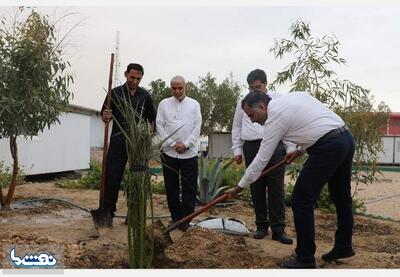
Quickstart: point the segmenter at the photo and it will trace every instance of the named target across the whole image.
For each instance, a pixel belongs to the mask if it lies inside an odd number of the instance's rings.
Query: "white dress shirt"
[[[171,97],[164,99],[159,103],[156,119],[156,126],[158,138],[162,141],[169,137],[163,145],[164,153],[169,156],[175,158],[184,159],[191,158],[198,155],[198,145],[202,120],[199,102],[187,96],[186,96],[180,101],[173,97]],[[184,153],[180,154],[175,151],[174,146],[178,142],[184,143],[187,149]]]
[[[261,140],[263,137],[264,127],[258,123],[252,123],[250,119],[242,109],[241,105],[243,98],[241,98],[237,104],[233,121],[232,130],[232,148],[234,156],[238,155],[242,155],[244,141]],[[287,153],[293,152],[297,148],[294,144],[283,141]],[[280,93],[274,92],[267,92],[271,99],[276,99],[284,95]]]
[[[245,188],[258,179],[271,157],[280,140],[288,141],[300,146],[304,150],[313,145],[317,140],[330,131],[341,127],[345,125],[344,121],[336,114],[330,110],[323,104],[307,93],[301,92],[293,92],[281,97],[270,101],[267,110],[268,117],[263,127],[262,140],[259,151],[253,161],[247,169],[239,184],[240,187]]]

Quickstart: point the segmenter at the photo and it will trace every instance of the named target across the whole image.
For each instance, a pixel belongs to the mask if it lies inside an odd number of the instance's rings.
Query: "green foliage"
[[[287,207],[291,207],[292,205],[292,197],[294,186],[292,183],[289,183],[289,184],[285,186],[285,194],[284,198],[285,204]]]
[[[76,180],[77,179],[70,179],[62,178],[58,180],[56,180],[55,185],[61,188],[66,189],[86,189],[88,188],[84,187],[80,181],[80,179]]]
[[[97,161],[91,161],[89,171],[79,179],[75,180],[67,179],[64,178],[59,180],[55,183],[58,186],[62,188],[69,189],[92,189],[99,190],[101,178],[101,163]],[[124,179],[126,179],[126,172],[124,175]]]
[[[381,171],[377,165],[378,162],[377,157],[378,153],[383,150],[381,142],[381,129],[387,125],[389,108],[382,102],[377,108],[373,108],[373,99],[364,98],[364,99],[351,107],[339,108],[336,111],[345,121],[351,130],[356,143],[356,149],[355,149],[353,177],[356,187],[354,194],[357,194],[357,188],[360,183],[369,184],[377,180],[377,174],[381,175]]]
[[[10,184],[12,176],[10,167],[4,165],[4,162],[0,161],[0,189],[8,187]],[[24,175],[25,175],[23,170],[21,169],[18,170],[16,184],[19,185],[23,183],[25,178]]]
[[[220,187],[224,186],[233,187],[237,185],[244,174],[245,171],[244,164],[238,165],[237,166],[234,162],[232,165],[226,168],[222,174],[221,184]]]
[[[128,258],[130,268],[152,268],[154,249],[154,231],[151,227],[148,231],[146,226],[148,214],[153,221],[153,213],[152,190],[149,166],[149,160],[159,156],[163,144],[169,137],[155,145],[152,140],[153,136],[152,126],[136,112],[130,97],[127,99],[117,97],[113,100],[127,122],[124,129],[114,116],[113,119],[113,124],[117,124],[120,128],[126,142],[127,154],[128,158],[127,165],[127,180],[123,187],[126,196],[128,211]]]
[[[199,79],[197,90],[193,90],[192,94],[198,98],[202,109],[202,117],[203,121],[202,128],[202,134],[207,134],[209,135],[216,131],[230,130],[232,125],[233,116],[240,93],[240,86],[233,80],[232,76],[226,79],[220,84],[216,84],[216,78],[212,77],[209,72],[205,77]]]
[[[31,137],[36,135],[53,124],[59,122],[58,118],[62,112],[67,110],[71,94],[68,88],[73,81],[73,77],[68,71],[70,64],[62,58],[63,54],[56,30],[56,26],[50,23],[48,16],[41,14],[33,9],[26,9],[21,7],[10,23],[6,17],[1,19],[0,26],[0,138],[9,138],[11,154],[14,162],[13,167],[13,172],[6,199],[0,190],[0,201],[3,209],[9,208],[18,178],[18,154],[16,138],[20,136]]]
[[[336,211],[335,206],[331,200],[330,197],[329,193],[328,186],[324,186],[322,190],[319,198],[316,204],[316,208],[317,208],[326,212],[330,212],[333,213]],[[285,187],[285,205],[289,207],[290,206],[291,208],[292,204],[292,197],[294,186],[293,184],[290,184]],[[358,213],[365,212],[366,208],[364,202],[360,200],[356,199],[353,199],[353,204],[352,208],[354,213]]]
[[[20,9],[15,21],[8,27],[6,19],[1,20],[0,31],[0,119],[0,137],[7,138],[13,136],[34,136],[58,121],[61,112],[66,111],[71,94],[68,88],[69,84],[73,81],[73,77],[68,72],[69,63],[62,58],[63,53],[57,38],[55,26],[50,23],[48,17],[32,9],[25,20],[17,20],[25,15],[25,9]]]
[[[9,172],[9,168],[3,165],[5,164],[1,161],[0,162],[0,189],[3,188],[7,187],[10,184],[11,176],[8,172]]]
[[[158,79],[154,81],[151,81],[149,85],[150,86],[149,88],[155,109],[157,110],[159,103],[164,99],[172,96],[170,88],[167,86],[166,82],[160,79]]]
[[[164,181],[159,181],[152,179],[151,182],[152,189],[152,193],[157,194],[165,194],[166,192]]]
[[[101,177],[101,169],[102,171],[101,163],[93,160],[90,164],[90,168],[86,174],[81,177],[83,178],[77,179],[69,179],[63,178],[56,181],[55,184],[61,188],[68,189],[92,189],[99,190]],[[153,193],[164,194],[165,190],[164,182],[151,179],[152,191]],[[125,170],[121,184],[121,191],[125,187],[128,180],[128,174],[127,170]],[[2,178],[0,173],[0,175],[0,185]],[[1,163],[0,168],[1,170]]]
[[[312,37],[310,26],[299,19],[290,28],[290,38],[276,41],[270,51],[274,53],[275,58],[281,59],[291,55],[294,59],[282,71],[277,73],[277,77],[270,85],[270,90],[275,90],[276,86],[287,83],[291,86],[291,91],[306,91],[340,115],[349,127],[353,134],[356,142],[356,150],[354,158],[354,164],[357,169],[363,164],[368,166],[368,170],[364,172],[357,170],[352,174],[357,183],[371,183],[376,179],[376,175],[380,173],[379,169],[376,165],[378,153],[381,149],[380,128],[385,125],[388,115],[388,107],[383,103],[375,110],[372,105],[372,97],[369,90],[347,80],[334,79],[336,73],[330,68],[332,64],[343,65],[347,62],[339,54],[339,41],[333,36],[326,35],[321,38]],[[305,158],[304,156],[292,166],[290,173],[292,182],[297,178]],[[327,197],[323,202],[330,202]]]
[[[223,159],[221,158],[213,159],[205,158],[201,155],[199,166],[198,186],[199,192],[198,201],[203,204],[205,204],[211,201],[222,193],[230,186],[221,186],[223,176],[227,169],[232,164],[233,160],[228,161],[223,166]]]

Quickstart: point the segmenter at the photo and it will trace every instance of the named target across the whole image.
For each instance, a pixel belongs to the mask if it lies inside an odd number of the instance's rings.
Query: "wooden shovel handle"
[[[100,207],[103,207],[104,193],[105,189],[106,169],[106,162],[107,158],[108,146],[109,123],[108,120],[105,124],[104,134],[103,147],[102,168],[100,187]],[[114,53],[111,53],[111,57],[109,74],[109,78],[107,96],[106,104],[108,109],[110,108],[111,104],[112,82],[113,75],[114,59]]]

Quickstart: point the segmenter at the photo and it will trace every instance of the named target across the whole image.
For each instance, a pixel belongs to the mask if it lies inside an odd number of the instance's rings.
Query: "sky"
[[[231,74],[235,80],[243,87],[242,93],[246,92],[246,76],[253,69],[260,68],[266,71],[270,82],[292,59],[276,60],[269,50],[273,45],[275,39],[288,38],[290,25],[300,18],[310,24],[313,36],[335,35],[341,44],[339,51],[340,55],[347,60],[347,65],[331,67],[337,72],[337,79],[346,79],[371,90],[376,102],[384,101],[394,112],[400,112],[400,67],[398,51],[400,47],[400,4],[394,4],[387,1],[336,1],[335,3],[327,1],[268,1],[216,1],[189,2],[179,1],[150,1],[145,4],[138,2],[114,1],[112,5],[106,2],[82,1],[29,1],[34,4],[38,3],[38,9],[56,19],[65,14],[74,13],[58,26],[62,34],[76,23],[81,22],[69,37],[65,58],[71,62],[75,81],[71,88],[74,94],[73,104],[95,109],[99,109],[104,99],[108,82],[110,55],[115,52],[117,31],[119,34],[119,80],[124,82],[123,74],[128,63],[135,62],[142,64],[145,72],[141,85],[146,88],[151,81],[160,78],[168,83],[173,76],[181,75],[190,81],[195,82],[209,72],[220,82]],[[0,0],[0,15],[10,14],[11,5],[18,5],[18,1],[5,1],[3,8]],[[288,91],[288,86],[281,86],[276,89],[283,92]],[[59,6],[45,6],[49,4]]]

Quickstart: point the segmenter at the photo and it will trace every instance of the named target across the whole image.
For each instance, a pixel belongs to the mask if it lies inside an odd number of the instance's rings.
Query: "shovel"
[[[92,210],[90,211],[92,218],[92,220],[96,230],[102,227],[112,228],[112,221],[111,212],[103,210],[103,205],[105,185],[106,173],[106,166],[108,147],[108,145],[109,121],[105,122],[104,139],[103,149],[102,166],[102,170],[100,186],[100,191],[99,208],[96,210]],[[112,81],[113,73],[114,57],[114,53],[111,53],[111,57],[110,66],[108,87],[106,104],[108,109],[110,107],[111,103]]]
[[[164,234],[168,233],[180,226],[182,224],[189,221],[200,214],[206,211],[217,204],[227,199],[229,194],[225,193],[211,201],[207,204],[194,212],[190,214],[173,224],[168,227],[164,232]],[[272,171],[282,165],[286,163],[286,159],[281,160],[281,161],[267,169],[263,171],[257,180],[265,176]]]

